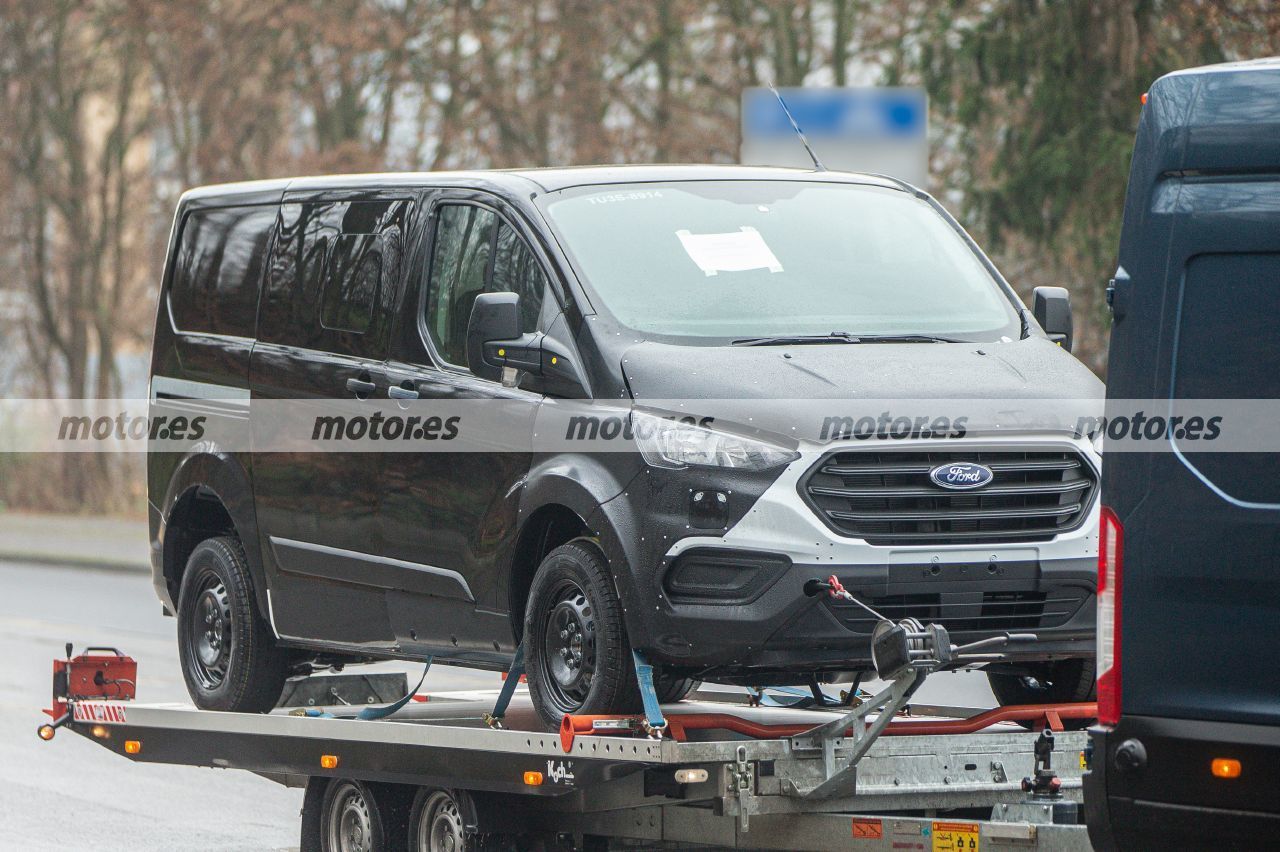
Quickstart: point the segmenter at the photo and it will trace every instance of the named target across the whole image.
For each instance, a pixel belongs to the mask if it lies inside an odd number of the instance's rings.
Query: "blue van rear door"
[[[1133,303],[1148,308],[1117,321],[1115,337],[1128,338],[1112,352],[1149,362],[1155,399],[1280,400],[1280,65],[1268,67],[1209,72],[1194,80],[1167,78],[1153,87],[1149,108],[1164,109],[1171,129],[1161,143],[1161,154],[1180,161],[1180,168],[1152,170],[1149,192],[1128,199],[1127,232],[1134,204],[1148,204],[1145,222],[1158,244],[1144,255],[1130,253],[1147,284],[1164,286]],[[1175,440],[1141,460],[1118,453],[1103,466],[1136,473],[1142,487],[1117,481],[1115,505],[1126,531],[1122,624],[1122,701],[1125,714],[1280,724],[1280,666],[1274,656],[1280,644],[1280,453],[1204,452],[1211,444]],[[1141,383],[1121,380],[1109,395],[1140,395]],[[1276,430],[1280,423],[1257,422],[1249,429]],[[1169,98],[1162,102],[1162,87],[1167,80]],[[1117,374],[1128,369],[1113,360]]]

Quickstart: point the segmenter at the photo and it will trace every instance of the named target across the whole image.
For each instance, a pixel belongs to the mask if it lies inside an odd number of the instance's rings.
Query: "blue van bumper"
[[[1085,809],[1091,843],[1099,850],[1204,848],[1233,849],[1271,848],[1280,831],[1280,727],[1272,726],[1124,715],[1116,728],[1090,728],[1092,755],[1084,780]],[[1217,757],[1238,760],[1242,768],[1238,778],[1214,777],[1210,765]]]

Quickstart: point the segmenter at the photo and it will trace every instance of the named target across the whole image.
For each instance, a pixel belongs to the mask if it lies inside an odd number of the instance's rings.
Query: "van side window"
[[[490,210],[473,205],[451,204],[439,207],[426,308],[426,325],[437,350],[446,362],[461,366],[466,364],[466,333],[472,307],[478,294],[488,292],[514,292],[519,294],[523,333],[536,331],[548,281],[534,254],[514,230]]]
[[[314,199],[294,200],[287,195],[280,209],[280,228],[263,294],[258,339],[265,343],[278,343],[363,357],[381,357],[387,340],[394,301],[403,266],[404,232],[412,207],[411,199]]]
[[[182,229],[169,300],[175,326],[179,331],[245,337],[254,337],[259,292],[269,239],[276,220],[276,205],[265,205],[198,210],[188,215]]]
[[[377,234],[342,234],[335,239],[327,270],[321,309],[321,322],[324,327],[333,330],[363,333],[368,329],[379,287],[383,262],[382,237]]]

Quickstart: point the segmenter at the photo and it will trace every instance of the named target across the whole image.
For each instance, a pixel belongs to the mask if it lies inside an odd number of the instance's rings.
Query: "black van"
[[[774,435],[738,422],[664,416],[661,400],[805,400],[843,416],[874,400],[1062,397],[1102,401],[1102,384],[1070,354],[1071,320],[1065,290],[1044,287],[1030,312],[959,225],[929,195],[893,179],[865,175],[735,167],[631,167],[309,178],[193,189],[179,201],[155,331],[152,400],[234,420],[280,400],[430,406],[490,400],[539,417],[572,401],[657,406],[630,414],[625,452],[542,451],[446,452],[249,452],[206,438],[183,452],[151,452],[149,474],[155,590],[178,619],[184,675],[200,707],[262,711],[272,706],[288,673],[313,665],[424,657],[503,670],[523,637],[531,693],[542,715],[630,710],[638,703],[632,648],[657,667],[661,698],[680,698],[698,678],[747,685],[848,680],[869,669],[869,616],[847,602],[806,594],[808,581],[836,574],[846,587],[890,616],[942,622],[963,642],[1011,629],[1040,635],[988,675],[1002,703],[1082,700],[1092,695],[1099,455],[1087,435],[1039,430],[1015,419],[984,432],[852,434],[863,420],[834,416]],[[428,437],[452,438],[465,424],[438,422]]]
[[[1280,827],[1280,666],[1273,654],[1280,641],[1280,454],[1194,451],[1176,439],[1149,452],[1109,452],[1105,469],[1099,588],[1099,727],[1092,730],[1092,754],[1085,782],[1089,833],[1097,848],[1271,848]],[[1108,383],[1108,417],[1121,400],[1275,400],[1280,394],[1280,130],[1280,60],[1210,66],[1171,74],[1153,83],[1142,108],[1125,209],[1118,270],[1109,293],[1114,316]]]

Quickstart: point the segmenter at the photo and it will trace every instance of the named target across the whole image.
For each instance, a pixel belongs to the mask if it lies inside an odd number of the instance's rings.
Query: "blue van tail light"
[[[1101,511],[1098,584],[1097,589],[1097,699],[1099,724],[1116,726],[1121,716],[1121,632],[1120,628],[1123,552],[1123,528],[1113,510],[1103,505]]]

